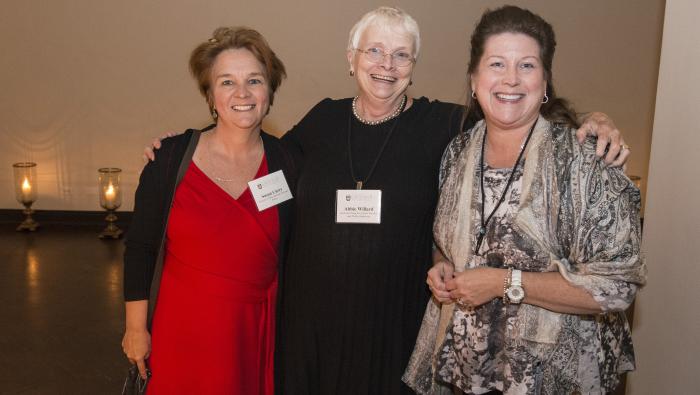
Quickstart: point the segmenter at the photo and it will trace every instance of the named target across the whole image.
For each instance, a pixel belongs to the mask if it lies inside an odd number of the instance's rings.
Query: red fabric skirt
[[[149,363],[153,375],[148,387],[148,395],[200,394],[273,394],[273,362],[279,228],[276,206],[259,213],[248,188],[237,200],[233,198],[211,180],[192,162],[175,194],[167,231],[165,263],[152,328],[152,350]],[[255,178],[267,174],[267,164],[264,158]]]

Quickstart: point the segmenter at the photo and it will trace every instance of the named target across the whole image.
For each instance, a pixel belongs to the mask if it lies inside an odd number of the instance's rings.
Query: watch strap
[[[514,269],[516,270],[512,270],[510,284],[511,286],[522,287],[522,271],[520,270]]]
[[[506,305],[510,303],[510,300],[507,294],[509,288],[510,288],[513,269],[512,267],[508,268],[508,272],[507,273],[505,277],[504,275],[503,291],[503,295],[502,299],[504,304]]]

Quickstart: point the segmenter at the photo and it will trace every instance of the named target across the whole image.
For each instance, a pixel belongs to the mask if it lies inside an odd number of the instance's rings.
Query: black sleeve
[[[481,118],[476,114],[472,111],[464,116],[460,131],[462,132],[466,132],[473,128],[477,122],[481,120]]]
[[[446,140],[445,145],[462,132],[469,130],[474,125],[474,120],[468,117],[466,113],[466,108],[463,106],[458,104],[441,102],[435,101],[439,106],[439,124],[446,129]]]
[[[291,175],[295,181],[298,178],[299,172],[303,165],[303,154],[301,142],[296,137],[296,135],[292,135],[288,132],[280,141],[280,146],[283,157],[285,160],[285,164],[288,170],[292,173]],[[290,185],[290,187],[294,187]]]
[[[261,136],[263,140],[265,151],[268,161],[268,168],[270,173],[282,169],[289,185],[293,192],[297,181],[301,159],[298,151],[299,147],[290,140],[282,140],[272,135],[262,132]]]
[[[141,300],[148,299],[155,264],[163,231],[163,199],[158,185],[159,181],[156,174],[160,164],[164,159],[164,152],[160,152],[156,160],[147,164],[140,175],[139,183],[135,195],[134,213],[125,244],[124,263],[124,297],[126,301]]]
[[[332,102],[331,98],[326,98],[319,102],[290,130],[282,136],[282,140],[286,148],[296,157],[303,157],[305,147],[309,144],[313,134],[314,125],[319,122],[319,118],[320,114],[326,113],[328,108]]]

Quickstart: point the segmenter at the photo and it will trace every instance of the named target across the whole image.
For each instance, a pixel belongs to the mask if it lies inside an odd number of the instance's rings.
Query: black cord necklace
[[[353,112],[351,111],[348,118],[347,140],[348,148],[348,153],[350,172],[352,178],[356,185],[356,189],[360,190],[363,186],[370,178],[374,171],[391,137],[399,122],[400,116],[404,110],[407,102],[406,94],[404,95],[398,113],[399,114],[393,121],[393,123],[385,139],[373,164],[364,180],[358,180],[355,175],[352,156],[352,147],[351,140],[352,124]]]
[[[481,225],[479,229],[479,233],[477,238],[476,247],[474,251],[475,256],[479,254],[480,247],[486,235],[486,227],[504,200],[507,193],[513,181],[516,169],[522,158],[532,135],[537,121],[534,122],[516,160],[514,164],[505,187],[496,205],[486,219],[484,215],[485,205],[484,172],[484,164],[485,148],[487,132],[487,128],[485,129],[482,142],[480,161],[480,188],[481,196],[480,215],[481,213],[480,221]]]

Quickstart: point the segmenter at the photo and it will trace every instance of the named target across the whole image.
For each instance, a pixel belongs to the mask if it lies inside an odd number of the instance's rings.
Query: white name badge
[[[252,194],[259,212],[293,198],[290,190],[282,170],[278,170],[265,176],[253,180],[247,183]]]
[[[380,224],[381,218],[381,190],[337,190],[336,201],[336,223],[349,223]]]

